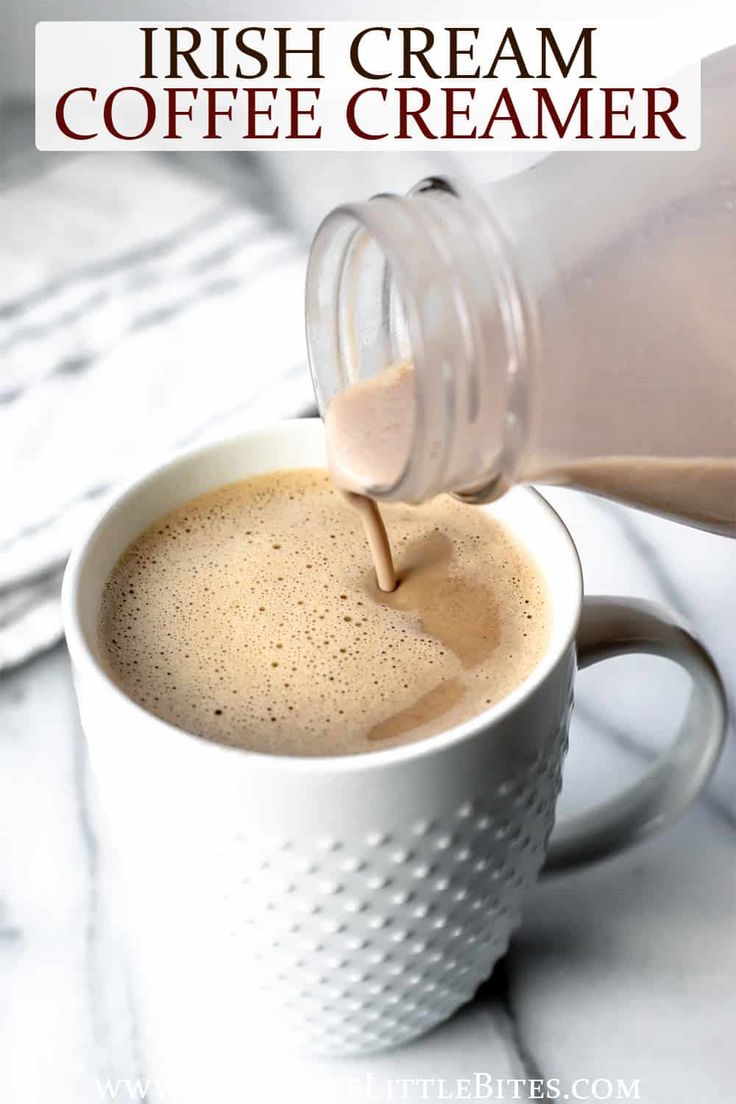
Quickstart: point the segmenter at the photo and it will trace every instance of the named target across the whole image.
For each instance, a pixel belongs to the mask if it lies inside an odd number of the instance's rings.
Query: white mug
[[[101,593],[109,572],[128,544],[151,522],[193,496],[260,472],[325,464],[322,425],[317,420],[298,420],[188,452],[122,490],[72,555],[63,584],[64,621],[94,773],[131,892],[131,914],[151,963],[186,964],[188,993],[196,982],[199,1015],[266,1031],[310,1051],[342,1054],[368,1052],[402,1043],[436,1025],[471,997],[508,945],[527,891],[541,873],[603,858],[670,822],[698,794],[716,763],[724,736],[726,715],[723,690],[711,657],[680,623],[648,603],[614,598],[583,598],[580,563],[567,529],[545,500],[531,489],[516,489],[487,507],[534,556],[552,599],[552,632],[545,655],[529,676],[503,700],[469,721],[418,742],[365,754],[316,758],[266,755],[225,746],[191,735],[151,715],[125,695],[103,671],[96,635]],[[684,666],[693,680],[690,707],[675,743],[637,784],[603,805],[552,830],[578,666],[634,651],[665,656]]]

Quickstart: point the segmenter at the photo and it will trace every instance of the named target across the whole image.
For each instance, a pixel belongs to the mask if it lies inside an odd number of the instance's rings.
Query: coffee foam
[[[541,658],[548,640],[550,612],[542,580],[529,555],[486,513],[444,497],[419,507],[387,506],[384,511],[401,584],[393,594],[382,594],[376,586],[359,518],[320,469],[272,473],[221,488],[187,503],[147,529],[130,546],[112,572],[105,589],[99,621],[99,639],[109,673],[125,692],[150,712],[190,732],[223,743],[276,754],[311,755],[356,753],[402,743],[441,731],[488,708],[521,682]]]

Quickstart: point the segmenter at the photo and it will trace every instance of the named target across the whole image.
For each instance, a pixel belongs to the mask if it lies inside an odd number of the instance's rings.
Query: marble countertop
[[[549,1097],[595,1092],[657,1104],[719,1104],[733,1092],[732,1040],[736,1023],[736,758],[730,741],[716,774],[700,801],[668,832],[603,865],[542,883],[528,900],[524,920],[505,958],[471,1004],[435,1033],[397,1051],[361,1060],[282,1062],[249,1052],[246,1039],[226,1091],[213,1089],[209,1102],[257,1102],[488,1098],[471,1080],[477,1075],[503,1080],[505,1099],[540,1098],[536,1079],[550,1078]],[[150,1033],[151,1001],[165,1021],[174,1023],[187,986],[184,964],[181,991],[147,994],[126,939],[124,912],[77,715],[66,649],[62,645],[0,680],[0,1000],[3,1100],[13,1104],[88,1104],[106,1098],[190,1101],[185,1087],[174,1092],[156,1079],[178,1062],[176,1053],[163,1054],[167,1039]],[[688,620],[715,655],[727,683],[732,706],[736,697],[736,544],[568,492],[549,493],[579,544],[588,592],[634,594],[665,602]],[[575,810],[637,775],[668,739],[683,709],[685,689],[681,675],[657,659],[615,660],[581,675],[560,813]],[[203,1039],[199,1063],[202,1070],[223,1058]],[[216,1033],[216,1008],[207,1013]]]

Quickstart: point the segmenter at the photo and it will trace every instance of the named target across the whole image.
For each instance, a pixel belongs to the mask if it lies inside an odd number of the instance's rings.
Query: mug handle
[[[624,598],[596,596],[585,598],[577,638],[578,668],[583,669],[608,658],[635,653],[659,655],[680,664],[692,678],[692,689],[686,715],[674,742],[643,777],[621,793],[586,812],[563,821],[553,831],[542,872],[546,874],[593,862],[625,849],[670,823],[693,801],[708,780],[718,760],[726,732],[727,710],[723,685],[711,656],[686,628],[663,609],[648,602]]]

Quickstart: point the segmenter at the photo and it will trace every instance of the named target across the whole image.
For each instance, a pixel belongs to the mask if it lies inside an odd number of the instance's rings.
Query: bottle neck
[[[420,183],[408,196],[378,196],[364,203],[339,208],[330,214],[315,236],[309,263],[306,306],[309,355],[316,396],[323,416],[333,396],[347,387],[376,376],[392,364],[408,360],[413,366],[412,427],[398,426],[403,435],[403,452],[390,478],[371,480],[369,471],[362,489],[376,499],[418,502],[448,490],[472,502],[496,497],[513,482],[526,433],[526,392],[531,358],[529,312],[512,254],[481,198],[444,180],[432,179]]]

